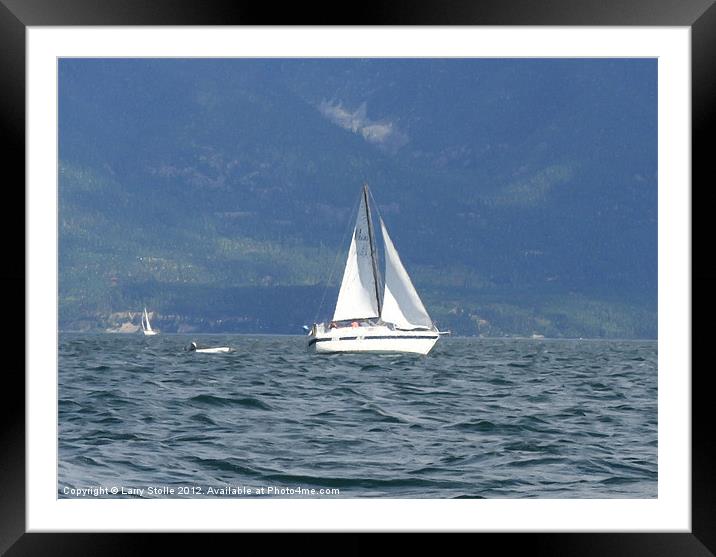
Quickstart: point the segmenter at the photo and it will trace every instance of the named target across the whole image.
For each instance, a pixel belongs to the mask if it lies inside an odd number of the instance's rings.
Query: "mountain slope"
[[[161,315],[176,315],[164,328],[189,323],[202,329],[242,318],[241,330],[290,331],[313,318],[332,268],[335,287],[360,186],[367,179],[404,261],[434,315],[464,334],[530,333],[538,329],[558,336],[655,336],[657,273],[656,61],[652,60],[61,60],[59,67],[60,323],[66,327],[104,327],[110,314],[150,304]],[[288,319],[277,300],[301,310]],[[260,306],[246,305],[245,296],[264,300]],[[212,314],[213,300],[221,300],[221,312]]]

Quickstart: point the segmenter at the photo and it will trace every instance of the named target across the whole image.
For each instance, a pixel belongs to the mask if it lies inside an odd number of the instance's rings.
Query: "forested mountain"
[[[657,60],[599,59],[63,59],[59,61],[59,209],[60,329],[103,330],[129,320],[137,323],[143,305],[156,313],[154,323],[162,330],[292,332],[332,311],[361,185],[367,180],[401,256],[434,319],[459,334],[533,334],[594,337],[656,337],[657,323]]]

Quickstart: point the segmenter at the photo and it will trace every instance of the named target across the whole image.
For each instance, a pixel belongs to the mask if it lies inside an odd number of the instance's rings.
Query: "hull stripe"
[[[439,338],[439,335],[432,336],[420,335],[403,335],[381,336],[367,335],[362,338],[366,340],[383,339],[435,339]],[[309,341],[308,346],[311,346],[318,342],[349,340],[357,340],[358,337],[343,337],[341,338],[314,338]]]

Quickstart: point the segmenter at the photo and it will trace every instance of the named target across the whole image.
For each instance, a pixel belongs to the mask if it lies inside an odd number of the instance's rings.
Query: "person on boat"
[[[337,328],[337,323],[336,325],[335,321],[331,321],[329,325],[329,329],[333,329]]]
[[[360,326],[358,322],[359,321],[354,321],[351,323],[351,327],[354,328],[358,328]]]

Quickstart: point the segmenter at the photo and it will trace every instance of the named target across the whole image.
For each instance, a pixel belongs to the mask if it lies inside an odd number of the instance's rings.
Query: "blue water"
[[[602,341],[442,338],[428,357],[399,355],[312,355],[305,352],[305,338],[288,336],[209,336],[161,335],[149,338],[120,334],[93,335],[62,333],[59,352],[59,497],[211,497],[558,498],[655,498],[657,494],[657,342],[640,341]],[[183,351],[192,340],[208,346],[233,346],[235,354],[198,354]]]

